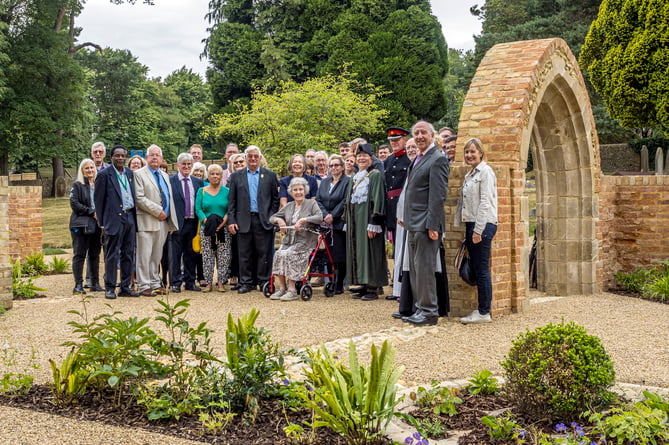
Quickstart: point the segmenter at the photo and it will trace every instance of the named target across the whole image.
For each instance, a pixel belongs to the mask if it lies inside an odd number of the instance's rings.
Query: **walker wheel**
[[[302,282],[303,281],[295,281],[295,285],[297,293],[299,294],[303,285]]]
[[[303,301],[307,301],[311,299],[313,292],[312,288],[310,284],[305,284],[301,289],[299,292],[301,297]]]
[[[326,297],[333,297],[335,294],[335,283],[331,281],[327,283],[326,282],[324,289],[324,293]]]
[[[263,285],[262,289],[263,295],[267,298],[269,298],[271,296],[272,292],[272,286],[270,281],[268,281]]]

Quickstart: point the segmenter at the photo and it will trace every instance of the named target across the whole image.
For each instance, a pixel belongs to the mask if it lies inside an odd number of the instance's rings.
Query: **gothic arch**
[[[460,118],[456,165],[463,165],[463,144],[469,137],[480,137],[486,149],[486,160],[498,170],[499,213],[500,225],[493,247],[492,270],[495,299],[494,310],[501,312],[522,310],[525,303],[528,278],[527,263],[530,246],[528,231],[528,204],[525,195],[525,170],[531,149],[536,179],[538,251],[539,264],[538,275],[539,289],[553,295],[589,294],[597,291],[596,272],[598,249],[595,233],[598,204],[596,190],[600,175],[598,142],[588,94],[576,60],[565,42],[557,38],[499,44],[490,49],[479,66],[468,91]],[[462,298],[465,313],[473,303],[470,289],[456,289],[455,299]],[[455,167],[452,193],[457,193],[467,167]]]

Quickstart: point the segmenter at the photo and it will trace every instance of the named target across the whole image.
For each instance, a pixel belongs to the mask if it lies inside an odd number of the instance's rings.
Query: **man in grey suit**
[[[407,180],[404,213],[404,228],[408,232],[410,281],[417,311],[411,316],[402,319],[414,325],[437,325],[438,315],[438,303],[435,276],[435,261],[444,229],[444,206],[448,185],[448,177],[450,170],[448,159],[435,145],[434,138],[436,131],[430,123],[419,120],[412,128],[413,137],[419,152],[411,167]]]
[[[172,190],[168,175],[159,169],[163,159],[161,147],[154,144],[147,149],[147,165],[134,173],[137,211],[137,250],[136,254],[137,262],[136,269],[138,285],[141,296],[153,296],[159,293],[167,293],[163,286],[160,273],[160,264],[163,250],[168,234],[178,228]]]

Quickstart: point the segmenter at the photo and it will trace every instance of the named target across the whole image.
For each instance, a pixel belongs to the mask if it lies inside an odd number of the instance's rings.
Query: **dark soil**
[[[255,423],[247,426],[238,415],[220,436],[208,435],[198,418],[185,416],[175,421],[149,421],[143,408],[135,403],[131,396],[125,397],[119,408],[114,407],[111,401],[111,394],[84,396],[76,405],[61,408],[54,405],[51,389],[45,385],[34,385],[27,395],[9,397],[0,395],[0,405],[32,410],[87,421],[95,421],[117,426],[126,426],[143,429],[153,432],[211,444],[285,445],[293,443],[284,434],[283,429],[289,422],[303,426],[307,435],[310,429],[301,422],[311,420],[307,412],[296,413],[285,409],[278,400],[268,400],[261,404]],[[341,436],[326,428],[318,428],[313,443],[328,445],[342,445],[346,442]],[[393,443],[388,439],[385,444]]]
[[[632,292],[623,288],[611,288],[606,291],[614,294],[619,295],[625,296],[633,298],[637,298],[658,303],[669,304],[669,299],[661,300],[644,297],[642,293]]]

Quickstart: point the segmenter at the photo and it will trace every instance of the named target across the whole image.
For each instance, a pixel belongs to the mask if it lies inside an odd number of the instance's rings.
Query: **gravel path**
[[[261,311],[257,325],[267,328],[275,340],[285,347],[305,347],[327,342],[342,347],[352,336],[362,347],[361,356],[365,358],[369,342],[379,342],[386,338],[392,339],[396,349],[396,361],[406,368],[401,381],[404,386],[425,385],[434,379],[439,381],[465,379],[481,369],[488,369],[499,375],[502,371],[499,363],[508,351],[514,338],[526,330],[552,322],[573,321],[586,327],[589,333],[599,336],[614,361],[618,381],[669,388],[669,306],[607,293],[563,298],[534,298],[527,312],[496,318],[492,324],[464,326],[454,320],[441,320],[437,327],[413,328],[390,317],[397,304],[384,300],[365,302],[351,299],[347,294],[326,299],[317,287],[311,301],[280,302],[267,300],[258,292],[240,295],[233,292],[208,294],[187,292],[168,296],[172,303],[184,298],[192,299],[187,318],[193,323],[204,321],[216,331],[213,341],[216,351],[223,355],[224,333],[228,311],[236,317],[255,307]],[[60,343],[75,338],[66,322],[77,319],[67,311],[83,309],[80,298],[69,295],[72,285],[71,275],[40,277],[35,284],[49,289],[47,298],[15,302],[14,308],[0,317],[0,343],[19,350],[19,363],[26,365],[33,350],[40,369],[30,371],[37,383],[45,383],[51,380],[48,358],[61,361],[66,350]],[[0,407],[0,442],[11,444],[36,444],[53,443],[86,444],[118,443],[131,444],[157,443],[184,444],[193,442],[151,434],[141,430],[121,429],[91,422],[80,422],[32,412]],[[88,308],[90,316],[112,309],[124,312],[122,316],[153,317],[157,306],[153,298],[120,298],[109,302],[99,292]]]

